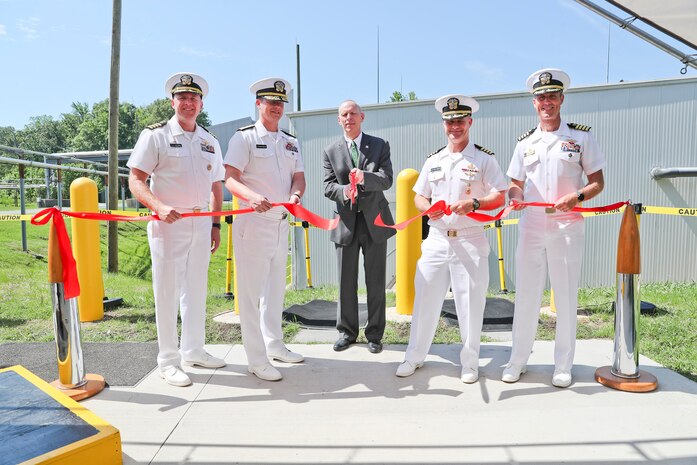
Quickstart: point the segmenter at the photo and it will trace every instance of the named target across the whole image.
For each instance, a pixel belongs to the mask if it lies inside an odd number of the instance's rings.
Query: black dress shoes
[[[353,341],[347,338],[343,337],[340,337],[336,342],[333,347],[334,351],[342,351],[347,349],[351,344],[355,343],[355,341]]]
[[[380,342],[368,342],[368,345],[367,345],[369,352],[376,354],[382,352],[383,348],[383,344]]]

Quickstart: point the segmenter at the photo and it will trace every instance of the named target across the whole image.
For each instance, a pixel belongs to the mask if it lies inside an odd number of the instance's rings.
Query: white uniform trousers
[[[578,287],[584,247],[584,222],[582,217],[570,219],[558,219],[540,212],[532,212],[526,211],[519,223],[519,236],[516,254],[516,289],[514,319],[512,334],[512,347],[510,363],[521,366],[526,365],[534,343],[537,327],[542,296],[548,271],[554,295],[556,310],[556,330],[554,360],[556,370],[570,371],[573,364],[576,335]]]
[[[181,219],[171,224],[160,221],[150,221],[147,228],[152,260],[152,276],[156,314],[156,321],[159,351],[157,359],[160,368],[180,365],[182,355],[186,358],[200,356],[204,352],[205,334],[206,304],[208,269],[211,253],[211,219],[207,217],[191,217]],[[178,311],[181,311],[181,356],[179,350],[177,324]]]
[[[268,364],[267,349],[279,351],[284,348],[282,328],[281,324],[286,280],[286,270],[288,254],[289,223],[286,219],[269,219],[257,214],[238,215],[233,224],[234,250],[236,264],[237,294],[243,343],[249,366],[256,367]]]
[[[470,236],[447,237],[445,233],[435,228],[431,228],[428,237],[422,244],[422,254],[417,263],[415,279],[415,299],[409,341],[404,359],[415,364],[423,362],[430,348],[436,330],[445,296],[451,286],[452,288],[463,346],[460,357],[462,367],[477,369],[484,309],[489,279],[489,270],[488,257],[490,250],[489,244],[480,227]]]

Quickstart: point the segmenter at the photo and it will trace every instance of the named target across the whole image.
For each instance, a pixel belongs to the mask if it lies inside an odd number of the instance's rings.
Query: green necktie
[[[358,163],[359,157],[357,146],[355,141],[354,139],[351,143],[351,147],[350,152],[354,167],[358,167]]]

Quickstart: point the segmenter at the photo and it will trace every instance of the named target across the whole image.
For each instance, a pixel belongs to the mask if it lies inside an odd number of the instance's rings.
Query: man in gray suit
[[[325,196],[335,202],[340,219],[338,227],[331,232],[330,238],[335,244],[338,263],[340,283],[337,317],[337,328],[342,334],[333,347],[336,352],[344,350],[357,340],[359,328],[357,292],[359,253],[362,249],[367,293],[368,319],[365,331],[369,351],[376,354],[382,351],[382,338],[385,326],[385,299],[387,239],[395,234],[395,230],[375,226],[374,221],[379,213],[386,223],[394,223],[384,193],[392,185],[393,177],[389,143],[381,139],[362,133],[361,126],[365,116],[358,104],[351,100],[345,100],[339,107],[338,121],[344,132],[342,138],[326,147],[323,153]],[[351,180],[353,175],[357,188],[354,194],[351,190]]]

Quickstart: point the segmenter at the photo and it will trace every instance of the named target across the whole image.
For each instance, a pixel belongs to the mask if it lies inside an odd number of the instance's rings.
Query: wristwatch
[[[580,191],[577,191],[577,200],[580,202],[582,202],[585,198],[584,194]]]
[[[478,199],[474,198],[473,201],[473,210],[471,211],[474,211],[480,208],[480,203]]]
[[[212,227],[214,228],[221,229],[221,223],[212,223]]]

